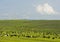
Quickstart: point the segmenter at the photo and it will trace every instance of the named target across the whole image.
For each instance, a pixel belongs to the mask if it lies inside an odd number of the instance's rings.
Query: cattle
[[[13,34],[11,35],[9,36],[11,37],[19,37],[20,35]]]

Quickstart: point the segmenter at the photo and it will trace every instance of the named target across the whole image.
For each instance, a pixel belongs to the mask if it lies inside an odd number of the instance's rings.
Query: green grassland
[[[0,20],[0,42],[60,42],[60,20]]]

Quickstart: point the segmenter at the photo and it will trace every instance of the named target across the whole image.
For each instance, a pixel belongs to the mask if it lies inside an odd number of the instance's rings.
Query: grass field
[[[50,40],[46,39],[21,39],[19,40],[0,40],[0,42],[60,42],[60,40],[56,40],[55,38],[55,40],[49,39]]]
[[[60,42],[60,20],[0,20],[0,42]]]

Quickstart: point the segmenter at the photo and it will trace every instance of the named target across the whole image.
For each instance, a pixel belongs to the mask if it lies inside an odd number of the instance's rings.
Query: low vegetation
[[[29,42],[29,41],[36,42],[51,42],[49,41],[54,42],[60,42],[60,20],[0,20],[0,41],[3,42],[20,42],[18,41],[22,42],[26,42],[24,41]]]

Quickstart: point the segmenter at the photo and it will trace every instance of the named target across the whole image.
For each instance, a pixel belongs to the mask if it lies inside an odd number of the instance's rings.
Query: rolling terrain
[[[0,42],[30,42],[28,41],[33,42],[60,42],[60,20],[0,20]]]

